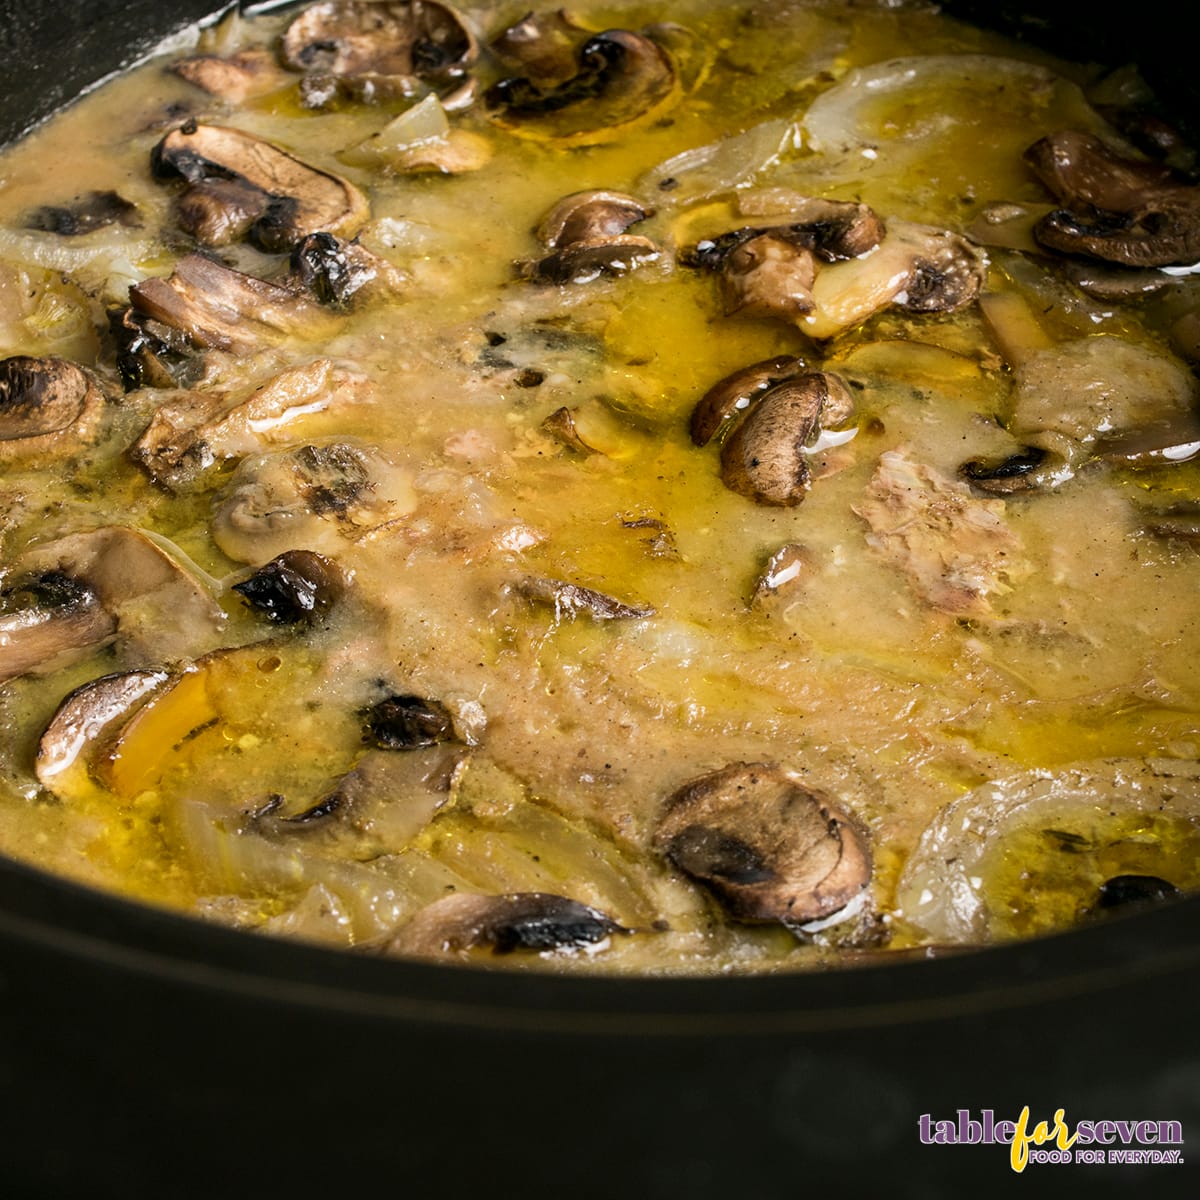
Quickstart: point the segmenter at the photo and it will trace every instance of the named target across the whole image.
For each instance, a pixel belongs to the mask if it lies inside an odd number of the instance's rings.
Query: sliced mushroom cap
[[[347,583],[346,575],[335,562],[323,555],[301,549],[286,552],[263,566],[232,588],[254,609],[273,622],[283,624],[312,624],[328,614],[345,590]]]
[[[180,227],[205,247],[216,247],[230,245],[244,238],[269,209],[272,199],[265,192],[241,179],[215,178],[196,182],[180,196],[176,205],[176,215]]]
[[[16,356],[0,360],[0,461],[10,461],[31,456],[41,459],[53,455],[73,452],[95,439],[99,431],[104,407],[104,396],[92,377],[83,369],[65,359]]]
[[[755,398],[784,380],[805,371],[805,362],[795,355],[781,355],[742,368],[721,379],[706,392],[693,411],[690,422],[690,430],[693,444],[703,446],[719,433],[729,420],[748,409]]]
[[[234,105],[240,105],[250,98],[264,95],[290,85],[295,78],[279,68],[272,52],[263,48],[251,48],[225,58],[214,55],[200,55],[183,59],[171,65],[170,70],[195,86]]]
[[[183,333],[197,349],[212,348],[240,355],[293,336],[316,338],[331,335],[340,325],[338,317],[293,291],[228,268],[204,255],[190,254],[178,261],[170,278],[151,277],[130,288],[130,302],[137,313]]]
[[[1138,267],[1158,267],[1200,261],[1200,186],[1182,181],[1167,165],[1124,158],[1096,136],[1066,130],[1039,140],[1025,153],[1028,164],[1064,207],[1044,216],[1033,229],[1037,242],[1050,249]]]
[[[59,538],[29,549],[16,563],[10,581],[0,594],[0,679],[58,668],[115,639],[129,657],[168,660],[205,648],[224,626],[224,615],[207,584],[140,530],[111,526]]]
[[[72,691],[60,704],[38,743],[35,767],[39,781],[52,791],[56,790],[61,775],[76,763],[83,751],[97,742],[103,731],[149,696],[169,678],[168,673],[160,670],[137,670],[107,675],[91,681]]]
[[[792,507],[803,500],[811,485],[810,457],[822,427],[846,421],[854,406],[848,387],[836,376],[818,371],[789,378],[764,392],[724,444],[721,455],[722,479],[728,488],[761,504]]]
[[[519,581],[517,591],[527,599],[554,609],[556,620],[573,619],[584,614],[595,620],[641,619],[655,614],[654,606],[646,604],[630,604],[589,588],[555,579],[531,576]]]
[[[280,45],[281,60],[296,71],[319,71],[341,76],[416,76],[436,80],[460,78],[477,58],[478,48],[473,34],[453,9],[434,0],[390,0],[382,3],[359,0],[335,0],[308,6],[285,30]]]
[[[773,317],[793,318],[811,311],[813,306],[812,293],[817,267],[812,251],[787,238],[766,232],[741,242],[726,256],[722,269],[722,286],[727,314],[739,313],[751,317]]]
[[[652,240],[641,236],[625,234],[579,241],[566,245],[534,264],[531,274],[533,278],[556,284],[580,283],[589,282],[603,274],[622,275],[643,263],[657,259],[661,251]]]
[[[451,714],[440,702],[409,694],[389,696],[371,706],[364,714],[367,737],[374,746],[387,750],[413,750],[427,748],[456,738]]]
[[[532,12],[500,33],[490,42],[489,47],[504,66],[545,87],[552,87],[573,77],[577,71],[576,48],[581,38],[586,36],[587,30],[576,23],[564,8],[552,11]]]
[[[658,117],[679,99],[682,90],[671,55],[649,37],[627,30],[613,29],[591,36],[579,50],[576,74],[560,83],[547,86],[529,77],[500,80],[483,95],[491,118],[508,131],[527,138],[552,139],[562,145],[594,145],[622,137],[630,125]]]
[[[357,296],[397,296],[402,290],[406,279],[403,272],[356,241],[348,242],[324,232],[310,235],[299,242],[292,249],[290,264],[293,277],[322,303],[344,308]]]
[[[546,246],[553,248],[574,243],[624,234],[631,226],[653,215],[653,209],[648,207],[635,197],[626,193],[601,190],[588,190],[569,194],[556,203],[539,224],[535,234]]]
[[[20,575],[0,590],[0,682],[27,674],[48,672],[81,658],[91,649],[110,641],[115,632],[116,620],[104,608],[94,590],[82,581],[57,570],[46,570],[40,573]]]
[[[528,277],[558,284],[587,282],[602,274],[619,275],[659,256],[659,247],[648,238],[627,233],[628,228],[652,215],[653,211],[630,194],[592,190],[570,194],[558,202],[539,223],[535,236],[553,252],[537,262],[526,266]]]
[[[416,505],[410,471],[393,462],[379,450],[346,442],[305,445],[245,460],[235,473],[229,489],[214,515],[213,536],[219,548],[233,560],[258,565],[300,545],[337,560],[349,542],[359,540],[409,514]]]
[[[237,179],[262,192],[269,200],[266,210],[250,227],[250,236],[266,251],[284,251],[310,233],[325,231],[345,237],[354,237],[369,217],[368,201],[358,189],[339,176],[313,168],[267,142],[241,130],[192,121],[168,133],[153,150],[152,167],[159,177],[182,176],[190,185],[216,179]]]
[[[600,911],[560,895],[532,892],[493,896],[459,893],[437,901],[420,910],[386,947],[390,954],[433,955],[485,947],[500,955],[519,950],[541,953],[599,948],[614,934],[629,932]]]
[[[796,926],[828,917],[845,908],[866,889],[871,877],[871,854],[863,832],[823,794],[810,790],[775,763],[736,763],[687,783],[671,797],[655,835],[655,844],[677,867],[706,885],[737,919],[751,921],[774,921]]]

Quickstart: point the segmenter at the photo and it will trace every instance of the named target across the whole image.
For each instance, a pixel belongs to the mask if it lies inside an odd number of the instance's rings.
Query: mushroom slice
[[[241,130],[219,126],[198,124],[193,120],[167,134],[153,150],[152,166],[158,177],[182,176],[190,185],[213,179],[237,179],[265,194],[270,201],[265,212],[249,228],[251,238],[266,251],[283,251],[310,233],[324,231],[347,237],[355,235],[369,217],[368,201],[358,189],[339,176],[313,168],[267,142]]]
[[[641,619],[654,615],[654,607],[647,604],[629,604],[592,589],[554,579],[531,576],[523,579],[517,585],[518,592],[529,600],[554,608],[555,620],[572,619],[585,614],[595,620]]]
[[[550,893],[528,892],[493,896],[459,893],[437,901],[420,910],[387,945],[387,953],[428,956],[486,947],[496,954],[506,954],[518,950],[544,953],[602,949],[613,934],[630,932],[603,913],[580,902]]]
[[[447,709],[440,702],[409,694],[389,696],[373,705],[365,713],[366,735],[372,744],[381,749],[406,751],[427,748],[443,742],[454,740],[456,736],[452,719]]]
[[[528,77],[503,79],[483,94],[491,119],[510,132],[526,138],[553,140],[562,145],[593,145],[613,141],[625,135],[631,125],[658,118],[680,98],[682,90],[671,55],[650,38],[628,30],[612,29],[591,36],[579,50],[575,75],[550,87]]]
[[[787,379],[766,391],[723,445],[721,456],[722,478],[728,488],[761,504],[779,506],[799,505],[811,486],[810,455],[820,447],[819,438],[822,428],[845,422],[854,407],[848,388],[838,377],[828,373],[812,372]]]
[[[185,335],[194,347],[243,354],[293,336],[319,338],[331,335],[340,326],[339,318],[290,290],[231,269],[200,254],[189,254],[177,262],[170,278],[148,278],[130,289],[130,300],[135,311]]]
[[[541,260],[526,267],[531,278],[559,284],[587,282],[602,274],[621,274],[659,256],[659,247],[648,238],[625,232],[633,225],[652,215],[653,211],[630,194],[594,190],[573,193],[560,200],[539,223],[535,236],[553,251]]]
[[[779,765],[768,763],[736,763],[686,783],[670,799],[655,834],[655,845],[674,865],[710,888],[733,916],[741,920],[780,922],[793,927],[820,920],[843,910],[865,891],[871,879],[871,855],[864,833],[822,793],[808,789]]]
[[[737,244],[724,259],[722,270],[722,286],[727,314],[741,313],[749,317],[773,317],[794,318],[813,309],[812,291],[817,269],[812,251],[787,237],[765,232]]]
[[[795,355],[780,355],[740,369],[728,375],[709,388],[693,410],[690,422],[690,431],[693,443],[698,446],[704,446],[725,427],[728,421],[747,410],[756,398],[779,383],[804,371],[805,361]]]
[[[1183,181],[1166,165],[1124,158],[1096,136],[1067,130],[1039,140],[1026,151],[1026,162],[1064,207],[1044,216],[1033,229],[1039,244],[1064,253],[1079,254],[1136,267],[1158,267],[1190,264],[1200,260],[1200,186]]]
[[[104,407],[104,395],[88,373],[68,360],[52,357],[14,356],[0,361],[0,462],[35,456],[42,460],[48,456],[74,452],[98,436]]]
[[[280,45],[281,61],[298,71],[318,71],[340,76],[416,76],[437,81],[452,81],[462,77],[478,56],[478,46],[472,33],[455,10],[434,0],[394,0],[382,4],[356,0],[335,0],[308,6],[285,30]]]
[[[117,623],[101,603],[95,591],[83,581],[61,571],[48,570],[21,575],[0,591],[0,682],[28,674],[49,672],[79,659],[91,649],[113,639]]]
[[[569,12],[559,9],[554,11],[532,12],[500,33],[490,42],[489,47],[504,66],[545,87],[555,87],[576,75],[576,46],[588,30],[574,22]]]
[[[265,48],[258,47],[245,50],[226,58],[213,55],[198,55],[181,60],[171,65],[170,70],[198,88],[234,105],[240,105],[249,99],[264,95],[290,85],[295,77],[280,69],[273,54]]]
[[[535,234],[542,243],[551,248],[624,234],[633,225],[652,216],[654,211],[635,197],[626,193],[601,190],[587,190],[569,194],[558,201],[539,224]]]
[[[19,570],[37,576],[54,575],[67,578],[94,596],[114,627],[112,631],[129,654],[166,662],[202,650],[223,628],[225,616],[213,596],[212,582],[203,577],[174,548],[170,554],[163,544],[140,530],[122,526],[107,526],[71,534],[31,548],[19,560]]]
[[[534,264],[531,273],[533,278],[547,282],[561,284],[590,282],[603,274],[612,275],[624,274],[641,264],[658,258],[660,253],[658,246],[647,238],[635,234],[595,238],[566,245]]]
[[[70,205],[40,207],[28,214],[25,223],[27,228],[67,236],[83,235],[114,224],[132,228],[141,228],[142,222],[137,206],[114,191],[91,191]]]
[[[213,519],[213,536],[220,550],[236,561],[260,565],[300,544],[336,560],[349,542],[360,539],[410,513],[417,504],[409,471],[392,462],[382,451],[345,442],[300,445],[280,453],[249,458],[240,465]]]
[[[195,183],[180,196],[176,205],[176,215],[180,227],[204,246],[215,247],[229,245],[245,237],[257,221],[267,213],[272,201],[265,192],[241,179],[214,178]]]
[[[399,295],[406,281],[403,272],[356,241],[346,242],[331,234],[322,232],[307,236],[293,247],[290,262],[292,276],[321,302],[339,308],[345,308],[357,295]]]
[[[347,584],[346,576],[336,563],[323,555],[307,550],[293,550],[284,553],[263,566],[233,588],[251,607],[275,624],[312,624],[327,615],[344,591]]]
[[[1189,425],[1200,393],[1195,377],[1183,364],[1162,350],[1101,333],[1028,353],[1017,366],[1010,430],[1022,440],[1076,460],[1089,455],[1099,439],[1115,440],[1155,430],[1176,431]],[[1183,443],[1195,439],[1185,432]],[[1176,432],[1167,432],[1168,444]]]
[[[88,747],[94,747],[105,730],[120,718],[125,717],[169,678],[168,673],[160,670],[135,670],[106,675],[78,687],[67,696],[59,706],[39,741],[36,752],[35,769],[39,782],[56,794],[61,786],[60,777],[77,762]]]

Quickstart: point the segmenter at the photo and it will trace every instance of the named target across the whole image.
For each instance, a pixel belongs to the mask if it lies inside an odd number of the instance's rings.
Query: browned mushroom
[[[571,78],[577,72],[576,51],[580,39],[586,36],[587,29],[575,23],[567,9],[552,11],[532,12],[496,36],[490,43],[490,49],[505,67],[514,71],[546,88],[554,87]]]
[[[845,422],[854,408],[848,387],[837,377],[827,373],[813,372],[789,378],[764,392],[724,444],[721,455],[722,479],[728,488],[761,504],[792,507],[803,500],[811,485],[810,458],[822,428]]]
[[[919,313],[955,311],[974,300],[983,282],[987,262],[981,250],[950,231],[894,220],[885,229],[866,206],[845,203],[823,218],[815,207],[806,221],[763,228],[745,228],[702,241],[682,257],[686,264],[723,272],[727,309],[751,315],[774,315],[788,318],[812,338],[824,339],[860,322],[891,303]]]
[[[309,235],[296,244],[291,253],[291,276],[298,285],[310,291],[320,302],[342,309],[357,298],[373,296],[396,296],[402,291],[405,281],[404,273],[386,260],[374,254],[356,241],[346,242],[328,233],[322,232]]]
[[[426,748],[455,739],[456,735],[449,711],[438,701],[409,694],[389,695],[372,705],[364,714],[366,736],[371,744],[381,749],[409,751]]]
[[[727,314],[740,313],[749,317],[773,317],[793,318],[811,311],[813,306],[812,292],[817,266],[812,250],[784,236],[764,232],[740,242],[727,254],[722,265],[722,286]]]
[[[565,245],[533,265],[530,272],[532,278],[551,283],[560,284],[589,282],[603,275],[622,275],[642,264],[657,259],[661,252],[652,240],[641,236],[624,234],[615,236],[594,238]]]
[[[556,620],[572,619],[585,614],[595,620],[641,619],[655,614],[654,606],[646,604],[630,604],[589,588],[555,579],[533,576],[522,579],[517,585],[517,591],[525,598],[554,609]]]
[[[528,278],[559,284],[587,282],[602,274],[619,275],[659,256],[659,247],[648,238],[625,232],[633,225],[653,215],[653,210],[633,196],[624,193],[600,190],[587,190],[566,195],[543,217],[536,230],[536,237],[552,252],[540,260],[524,266]]]
[[[167,134],[152,151],[152,168],[159,177],[181,176],[192,185],[215,179],[235,179],[263,193],[269,200],[265,211],[248,227],[251,238],[269,252],[285,250],[310,233],[325,231],[349,238],[358,232],[369,216],[368,202],[359,190],[340,176],[313,168],[265,141],[241,130],[191,121]],[[245,207],[239,199],[239,212]]]
[[[95,591],[84,582],[62,571],[49,570],[19,574],[0,591],[0,682],[28,674],[50,671],[79,659],[92,648],[103,644],[112,638],[116,627],[115,619],[102,605]]]
[[[167,672],[159,670],[136,670],[111,674],[90,681],[73,690],[61,703],[40,738],[36,753],[36,774],[42,785],[55,792],[60,776],[76,762],[83,751],[97,742],[104,730],[148,697],[169,677]]]
[[[780,355],[748,366],[728,375],[709,388],[693,410],[690,422],[690,430],[693,443],[698,446],[704,446],[723,429],[728,421],[747,410],[754,399],[780,382],[806,370],[805,360],[793,355]]]
[[[452,8],[433,0],[391,0],[382,4],[357,0],[334,0],[309,6],[289,24],[281,39],[280,53],[283,63],[298,71],[317,71],[337,76],[417,77],[440,85],[461,80],[478,55],[478,45],[469,28]]]
[[[192,345],[201,349],[212,348],[239,354],[298,335],[315,338],[328,335],[339,327],[339,317],[288,289],[236,271],[200,254],[189,254],[177,262],[170,278],[148,278],[130,289],[130,302],[137,313],[183,333]]]
[[[176,205],[176,214],[180,227],[204,246],[213,247],[225,246],[241,240],[268,211],[273,200],[265,192],[241,179],[214,178],[198,181],[181,194]]]
[[[635,197],[626,193],[602,190],[588,190],[569,194],[557,202],[538,225],[535,236],[550,249],[578,242],[616,236],[626,233],[631,226],[652,216],[654,211]]]
[[[613,934],[630,932],[606,915],[589,906],[560,895],[530,892],[492,896],[458,893],[432,903],[415,914],[385,948],[388,953],[407,955],[435,955],[486,947],[497,955],[519,950],[541,953],[576,951],[590,947],[598,950]]]
[[[865,835],[850,816],[838,810],[827,796],[808,788],[776,763],[736,763],[687,783],[670,798],[655,835],[655,844],[676,867],[705,884],[738,920],[780,922],[793,927],[831,917],[864,893],[871,876],[871,856]]]
[[[552,139],[562,145],[594,145],[621,138],[631,125],[659,117],[680,99],[682,91],[675,65],[669,53],[649,37],[627,30],[611,29],[588,38],[579,49],[575,75],[553,85],[531,77],[504,78],[485,92],[484,101],[492,120],[510,132],[527,138]]]
[[[250,576],[232,587],[255,610],[272,622],[283,624],[313,624],[327,615],[347,587],[347,577],[337,564],[325,556],[312,551],[299,549],[285,552],[261,567]]]
[[[92,649],[115,639],[131,658],[150,657],[157,661],[171,660],[207,647],[223,627],[225,618],[214,597],[211,585],[142,531],[122,526],[108,526],[64,536],[28,549],[15,563],[11,581],[0,595],[6,613],[0,621],[0,643],[4,677],[51,669],[82,657]]]
[[[251,48],[225,58],[214,55],[199,55],[183,59],[173,64],[169,69],[195,86],[234,105],[239,105],[251,98],[264,95],[289,86],[295,77],[280,69],[273,54],[265,48]]]
[[[1096,136],[1067,130],[1039,140],[1026,151],[1026,161],[1063,207],[1044,216],[1033,229],[1038,242],[1050,249],[1138,267],[1155,267],[1190,264],[1200,260],[1200,186],[1180,178],[1171,168],[1162,164],[1124,157]]]
[[[0,361],[0,461],[12,461],[35,456],[42,460],[48,456],[73,453],[98,435],[104,407],[104,397],[98,385],[85,370],[63,359],[14,356]]]

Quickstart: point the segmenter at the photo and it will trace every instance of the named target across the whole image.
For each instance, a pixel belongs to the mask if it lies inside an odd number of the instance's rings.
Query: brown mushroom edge
[[[848,919],[863,908],[871,875],[871,854],[865,833],[854,819],[836,808],[826,796],[805,786],[779,765],[770,763],[736,763],[686,783],[669,800],[654,837],[655,847],[679,869],[706,886],[735,919],[751,922],[778,922],[801,934],[815,932],[831,918]]]

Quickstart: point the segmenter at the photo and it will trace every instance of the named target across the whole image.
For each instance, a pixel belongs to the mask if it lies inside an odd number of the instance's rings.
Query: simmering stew
[[[205,26],[83,99],[0,156],[0,849],[73,879],[242,928],[389,955],[623,972],[777,971],[963,948],[1053,931],[1200,885],[1200,383],[1200,195],[1195,158],[1131,65],[1070,65],[950,19],[930,4],[786,0],[582,1],[570,8],[335,0]]]

